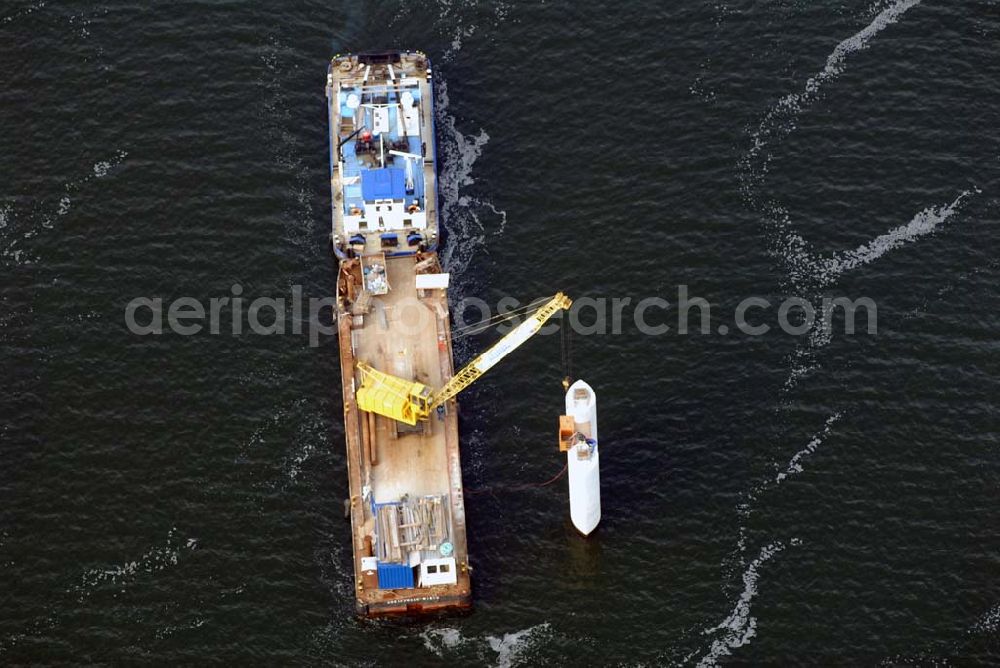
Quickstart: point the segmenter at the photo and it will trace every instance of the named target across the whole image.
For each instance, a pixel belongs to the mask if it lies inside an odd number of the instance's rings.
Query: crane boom
[[[357,365],[362,377],[362,385],[355,394],[360,409],[382,415],[412,425],[429,417],[431,411],[451,399],[474,382],[492,367],[538,332],[545,323],[558,312],[571,306],[572,300],[561,291],[530,315],[527,319],[464,367],[435,392],[422,383],[404,379],[376,370],[367,362],[359,361]]]
[[[430,407],[432,409],[444,403],[458,394],[510,353],[529,339],[556,313],[571,306],[572,299],[560,292],[490,348],[481,354],[452,377],[440,390],[433,394]]]

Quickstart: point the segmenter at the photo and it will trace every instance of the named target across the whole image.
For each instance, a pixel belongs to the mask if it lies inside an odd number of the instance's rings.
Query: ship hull
[[[597,421],[597,405],[596,394],[590,386],[582,380],[578,380],[568,388],[565,400],[566,415],[573,417],[575,431],[587,440],[576,444],[567,451],[567,464],[571,519],[574,526],[584,537],[595,530],[601,518],[600,483],[600,469]]]
[[[349,494],[356,612],[365,617],[421,616],[468,610],[472,603],[466,536],[456,404],[451,400],[427,420],[411,426],[360,409],[356,393],[361,384],[357,363],[438,388],[454,374],[446,281],[436,251],[438,233],[431,69],[426,57],[413,51],[337,56],[331,63],[327,81],[333,210],[331,244],[337,258],[337,318]]]

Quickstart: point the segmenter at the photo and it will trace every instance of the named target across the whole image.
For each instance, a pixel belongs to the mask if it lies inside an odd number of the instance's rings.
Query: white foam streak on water
[[[794,130],[793,118],[816,99],[823,85],[835,79],[845,70],[847,56],[867,48],[872,39],[885,28],[897,22],[905,12],[919,4],[921,0],[899,0],[878,13],[867,26],[838,44],[828,57],[823,70],[807,80],[803,91],[786,95],[766,114],[756,131],[751,134],[752,146],[744,161],[744,190],[749,196],[751,186],[759,184],[767,170],[771,155],[765,151],[767,146]]]
[[[450,649],[457,647],[464,641],[461,633],[458,629],[452,628],[443,628],[441,629],[429,629],[424,631],[421,635],[423,639],[424,645],[428,650],[443,658],[443,650]]]
[[[546,622],[517,632],[505,634],[501,639],[494,636],[487,636],[487,641],[491,649],[497,653],[496,665],[500,668],[508,668],[514,665],[524,650],[528,649],[537,638],[539,633],[548,631],[549,626]]]
[[[287,483],[295,483],[306,461],[314,454],[321,451],[329,445],[326,431],[325,414],[315,409],[299,421],[295,436],[294,453],[285,458],[284,473],[285,482],[281,483],[280,489],[284,489]]]
[[[315,452],[317,448],[315,443],[306,442],[298,447],[297,452],[290,457],[290,463],[286,465],[286,477],[291,482],[295,481],[302,469],[303,465],[310,456]]]
[[[948,220],[957,210],[962,200],[974,191],[964,191],[949,204],[941,207],[929,207],[917,213],[910,222],[881,235],[853,250],[823,261],[821,266],[824,285],[847,271],[869,263],[881,257],[889,251],[933,232],[938,225]],[[977,188],[976,193],[982,192]]]
[[[892,4],[877,14],[865,28],[838,44],[828,58],[824,70],[816,78],[816,83],[811,79],[806,90],[817,89],[821,81],[841,73],[844,69],[844,65],[847,55],[865,49],[872,38],[888,26],[898,21],[903,14],[910,9],[920,4],[921,0],[901,0]]]
[[[841,419],[843,414],[838,412],[828,417],[822,430],[812,436],[806,445],[793,455],[783,471],[778,473],[773,481],[766,479],[759,484],[752,486],[746,494],[744,500],[738,504],[736,510],[741,519],[737,541],[737,550],[742,562],[746,549],[748,520],[754,511],[758,501],[772,486],[776,486],[789,477],[802,472],[804,468],[801,463],[804,458],[815,452],[830,434],[833,426]],[[798,539],[792,539],[791,544],[798,545]]]
[[[184,624],[170,625],[157,629],[154,636],[158,640],[162,640],[182,631],[194,630],[203,626],[208,622],[203,618],[197,617],[192,621]]]
[[[106,177],[111,171],[122,163],[128,155],[127,151],[119,150],[108,159],[96,162],[92,166],[92,172],[83,177],[64,184],[65,193],[60,199],[57,205],[46,210],[44,201],[39,209],[26,215],[16,216],[13,205],[8,203],[0,207],[0,257],[7,261],[8,266],[16,266],[31,262],[36,263],[40,261],[40,257],[35,253],[23,247],[25,241],[29,242],[40,234],[41,230],[48,230],[53,228],[57,218],[70,213],[72,202],[70,195],[78,191],[92,180]],[[21,227],[16,224],[19,219],[26,222]]]
[[[137,559],[106,567],[88,570],[80,578],[80,582],[64,592],[74,596],[77,604],[82,604],[94,594],[99,588],[113,586],[119,590],[112,595],[116,598],[127,590],[141,574],[158,572],[179,564],[182,553],[193,551],[198,547],[198,538],[177,539],[175,526],[169,531],[165,545],[151,548],[145,552]],[[23,640],[30,636],[36,636],[59,625],[59,612],[53,612],[47,616],[28,623],[23,630],[8,637],[0,643],[0,656]]]
[[[329,209],[325,217],[314,214],[310,192],[311,175],[302,158],[303,153],[298,136],[288,129],[288,122],[292,115],[286,92],[288,72],[296,66],[286,63],[290,48],[273,35],[268,35],[266,44],[259,58],[265,70],[256,82],[262,89],[260,118],[267,137],[274,163],[281,171],[292,175],[294,182],[289,192],[289,204],[284,209],[282,218],[286,232],[286,238],[304,253],[317,257],[327,249],[316,245],[312,232],[319,219],[321,227],[328,232],[331,224]]]
[[[113,157],[107,160],[97,162],[93,166],[93,173],[96,178],[102,178],[108,175],[111,171],[114,168],[121,164],[128,155],[128,152],[120,149]]]
[[[267,443],[269,432],[283,423],[288,415],[299,410],[305,403],[305,398],[299,398],[276,407],[267,421],[255,428],[246,442],[240,447],[238,457],[235,461],[239,463],[247,459],[251,451],[259,448]],[[241,384],[246,385],[246,379],[241,379]]]
[[[752,614],[752,602],[758,591],[759,571],[762,565],[785,549],[785,545],[777,541],[762,548],[757,558],[752,561],[743,573],[744,588],[730,615],[719,624],[702,632],[706,635],[722,634],[712,642],[708,651],[697,664],[700,668],[718,665],[719,659],[732,654],[732,651],[749,643],[756,634],[756,619]]]
[[[815,351],[811,348],[812,342],[810,339],[810,347],[804,347],[798,343],[796,350],[788,356],[789,370],[789,374],[782,388],[782,392],[786,393],[792,390],[798,383],[802,379],[811,372],[818,369],[819,365],[816,359]]]
[[[919,4],[921,0],[898,0],[877,13],[864,28],[839,43],[828,56],[823,69],[807,80],[803,90],[783,96],[765,115],[754,132],[750,133],[751,147],[740,163],[740,180],[744,196],[751,205],[759,205],[755,191],[764,181],[771,158],[769,147],[794,130],[796,116],[817,99],[823,86],[832,81],[845,71],[848,56],[867,48],[874,37],[901,18],[908,11]],[[817,257],[803,238],[792,231],[788,211],[774,202],[764,206],[765,222],[775,236],[771,243],[771,252],[783,260],[790,278],[794,285],[828,285],[846,271],[873,261],[892,249],[930,232],[940,222],[951,216],[966,192],[950,205],[936,209],[932,207],[919,213],[910,224],[880,236],[852,251],[827,258]],[[793,384],[797,373],[788,380]],[[818,339],[813,342],[822,345],[824,341]]]
[[[168,531],[168,537],[165,545],[149,549],[137,559],[109,567],[89,570],[81,578],[81,583],[70,590],[78,595],[78,602],[83,602],[92,592],[97,587],[108,584],[112,584],[121,587],[120,593],[124,593],[126,586],[132,583],[139,574],[157,572],[178,564],[180,555],[184,551],[194,550],[197,546],[197,538],[187,538],[182,545],[175,542],[176,527]]]
[[[457,129],[456,118],[449,111],[450,103],[447,83],[440,69],[435,68],[437,72],[434,89],[435,119],[437,135],[439,222],[450,236],[441,253],[443,268],[459,279],[469,266],[477,250],[484,248],[490,237],[503,233],[507,213],[490,202],[463,194],[466,187],[474,184],[473,167],[489,140],[489,134],[481,127],[478,132],[466,134]],[[503,1],[488,6],[493,18],[485,31],[466,17],[482,16],[481,7],[474,3],[455,2],[451,0],[438,0],[434,4],[437,30],[446,32],[450,37],[450,47],[441,55],[440,62],[446,64],[454,61],[462,48],[463,40],[478,34],[493,34],[507,18],[509,6]],[[425,7],[404,4],[393,18],[393,23],[403,23],[411,11],[426,11]],[[461,280],[452,280],[451,299],[460,298]],[[499,221],[483,221],[487,211],[498,217]]]
[[[552,631],[550,624],[546,622],[507,634],[500,637],[491,635],[475,638],[465,638],[458,628],[441,628],[429,629],[420,634],[426,648],[443,660],[448,653],[467,647],[475,651],[486,663],[502,668],[509,668],[522,662],[524,652],[532,647],[540,640]]]
[[[798,234],[788,231],[787,214],[779,207],[772,207],[774,213],[780,212],[781,226],[786,230],[780,241],[780,255],[783,259],[791,282],[801,289],[819,290],[835,283],[844,273],[872,263],[891,251],[935,232],[938,226],[946,222],[957,213],[963,200],[970,195],[982,193],[979,187],[961,192],[950,204],[928,207],[916,213],[908,223],[897,227],[851,250],[824,257],[813,252],[809,244]],[[798,347],[790,358],[790,371],[782,390],[787,392],[794,388],[800,379],[818,367],[814,353],[832,341],[832,331],[825,326],[820,301],[817,296],[814,305],[817,316],[809,333],[806,345]]]
[[[476,26],[462,27],[460,24],[456,29],[452,37],[450,48],[443,54],[442,59],[445,62],[450,62],[461,49],[462,43],[462,39],[470,37],[476,32]]]
[[[899,20],[908,11],[919,4],[921,0],[896,0],[880,11],[878,3],[871,8],[878,12],[865,27],[836,45],[827,58],[823,69],[807,80],[802,91],[788,94],[779,100],[764,116],[755,130],[750,132],[751,147],[740,161],[738,173],[743,196],[752,209],[760,210],[764,216],[764,224],[769,236],[770,253],[781,260],[792,285],[800,291],[807,290],[817,291],[833,283],[845,272],[877,260],[889,251],[930,233],[936,226],[950,217],[968,192],[963,192],[951,204],[941,207],[931,207],[918,213],[910,223],[879,236],[853,250],[827,257],[819,256],[802,236],[793,231],[789,212],[776,201],[760,199],[755,192],[764,182],[772,155],[769,148],[796,129],[796,117],[817,99],[823,86],[837,78],[846,68],[848,56],[867,48],[875,36]],[[790,359],[790,370],[782,391],[787,393],[807,374],[816,369],[815,351],[829,343],[832,338],[821,322],[815,322],[805,346],[799,346]]]
[[[460,0],[437,0],[428,4],[434,5],[429,10],[425,3],[402,3],[392,19],[393,26],[406,26],[414,13],[431,14],[436,17],[435,28],[450,38],[450,46],[441,55],[440,62],[445,63],[451,62],[461,49],[463,40],[472,36],[479,31],[488,36],[496,33],[502,23],[506,21],[510,10],[510,4],[503,1],[496,1],[482,4],[493,14],[481,32],[479,25],[468,20],[466,15],[472,15],[474,19],[483,17],[479,3]]]
[[[23,9],[14,12],[0,19],[0,26],[6,25],[17,19],[27,16],[45,7],[46,2],[42,1],[33,4]]]
[[[787,466],[785,471],[778,473],[775,479],[775,483],[778,484],[788,477],[803,472],[804,469],[800,461],[804,458],[814,453],[830,433],[832,427],[841,417],[841,413],[835,413],[827,419],[823,430],[819,433],[813,436],[804,448],[800,450],[792,457]]]
[[[834,424],[841,420],[843,413],[837,412],[827,418],[822,429],[811,437],[807,444],[793,455],[786,466],[784,472],[779,472],[773,481],[764,479],[760,484],[753,486],[747,494],[745,500],[737,505],[737,512],[742,518],[747,518],[752,514],[755,505],[762,495],[768,490],[770,486],[779,484],[787,478],[804,470],[801,464],[801,460],[810,454],[814,453],[830,434]],[[743,539],[741,530],[740,551],[744,550]]]
[[[705,80],[712,63],[712,58],[708,57],[699,64],[699,73],[689,88],[690,93],[708,104],[714,104],[718,96],[715,86]],[[733,10],[724,3],[716,3],[713,7],[713,29],[710,43],[717,43],[723,39],[719,32],[723,23]]]
[[[929,651],[925,649],[905,654],[897,654],[883,659],[878,665],[892,667],[903,665],[913,665],[917,666],[932,665],[950,665],[947,659],[940,659],[942,653],[958,657],[969,651],[966,644],[957,640],[949,643],[945,650],[939,643]],[[1000,604],[997,604],[979,617],[966,631],[966,635],[974,636],[979,635],[993,635],[1000,631]]]
[[[282,492],[292,484],[297,483],[307,461],[318,452],[324,452],[329,445],[325,414],[307,402],[303,397],[273,407],[270,417],[254,428],[247,440],[241,445],[235,463],[240,464],[245,463],[261,449],[276,452],[279,448],[286,449],[290,442],[290,452],[283,457],[280,476],[257,484]],[[290,438],[280,435],[281,429],[288,429],[288,423],[294,421],[294,433]],[[259,379],[245,377],[240,379],[241,385],[248,385]]]
[[[439,186],[441,221],[451,235],[442,253],[442,263],[446,270],[459,276],[468,268],[477,250],[485,246],[488,237],[502,233],[506,220],[506,212],[498,208],[491,202],[462,195],[463,188],[473,184],[472,169],[490,138],[483,128],[476,135],[465,135],[457,129],[455,117],[448,112],[449,100],[447,83],[438,78],[435,90],[435,111],[440,140],[437,149],[439,161]],[[500,218],[492,232],[488,232],[478,213],[485,208]],[[461,281],[453,281],[454,286]]]
[[[846,272],[871,263],[893,250],[934,232],[939,225],[947,221],[958,211],[963,200],[974,193],[979,194],[980,189],[962,191],[950,204],[928,207],[916,213],[908,223],[897,227],[849,251],[838,253],[828,257],[820,257],[810,252],[808,243],[798,235],[791,233],[786,237],[786,257],[789,261],[791,278],[797,283],[812,282],[822,287],[830,285]]]
[[[10,203],[6,203],[0,209],[0,245],[2,245],[2,252],[0,252],[0,257],[11,260],[14,265],[19,264],[22,256],[22,251],[16,247],[18,243],[18,239],[11,239],[13,233],[15,218],[14,208]]]
[[[994,633],[1000,630],[1000,604],[998,604],[979,619],[970,631],[976,633]]]

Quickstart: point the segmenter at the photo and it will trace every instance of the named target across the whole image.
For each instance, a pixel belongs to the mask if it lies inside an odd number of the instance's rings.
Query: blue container
[[[379,562],[377,566],[378,588],[383,589],[414,588],[414,581],[413,568],[404,564],[392,564]]]

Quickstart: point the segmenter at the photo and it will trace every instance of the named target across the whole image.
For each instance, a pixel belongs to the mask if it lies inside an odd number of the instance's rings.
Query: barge
[[[446,281],[438,257],[439,221],[431,64],[423,53],[403,51],[336,56],[330,63],[327,80],[332,202],[332,247],[337,259],[337,311],[349,485],[357,614],[370,617],[425,614],[472,607],[455,400],[444,405],[431,419],[409,424],[359,407],[358,394],[362,380],[358,364],[438,387],[454,375]],[[406,320],[408,310],[416,313],[417,324]]]
[[[329,108],[332,209],[331,245],[337,258],[337,316],[350,496],[347,509],[351,519],[357,613],[366,617],[412,616],[470,609],[471,593],[455,396],[539,331],[549,319],[572,304],[561,292],[503,316],[504,321],[525,316],[504,337],[457,372],[453,368],[447,273],[443,272],[437,252],[440,227],[437,200],[432,72],[428,58],[417,51],[337,56],[330,62],[326,90]]]

